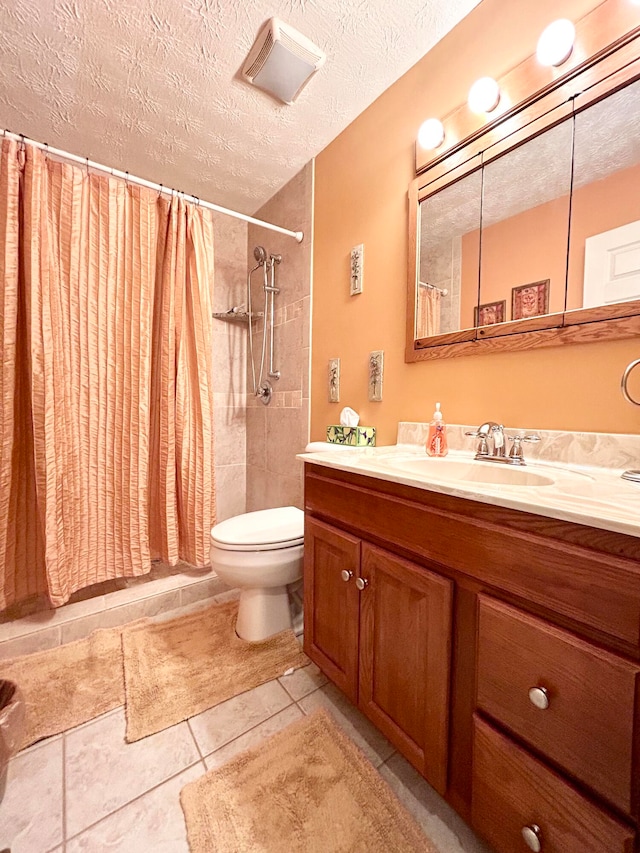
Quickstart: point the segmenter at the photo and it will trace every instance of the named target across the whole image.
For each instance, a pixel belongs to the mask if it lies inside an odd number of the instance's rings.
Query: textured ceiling
[[[215,202],[252,213],[405,72],[480,1],[474,0],[282,0],[242,2],[227,0],[5,0],[0,6],[0,124],[8,129]],[[264,22],[273,15],[294,26],[326,52],[327,60],[293,106],[282,105],[236,78],[251,45]]]

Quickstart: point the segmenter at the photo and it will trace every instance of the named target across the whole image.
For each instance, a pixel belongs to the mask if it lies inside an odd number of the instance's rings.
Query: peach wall
[[[418,126],[428,115],[444,116],[465,101],[469,85],[480,75],[502,75],[533,52],[539,32],[552,20],[562,15],[577,20],[598,4],[592,0],[523,0],[517,3],[484,0],[471,14],[316,157],[311,435],[315,440],[324,437],[326,424],[335,422],[343,405],[349,405],[361,412],[361,423],[377,425],[380,443],[393,443],[398,420],[425,420],[431,416],[434,401],[440,399],[445,416],[450,422],[475,423],[490,418],[515,426],[621,432],[640,432],[640,412],[622,400],[618,382],[626,363],[640,354],[640,345],[633,341],[578,345],[512,354],[495,354],[410,364],[404,363],[407,260],[408,186],[414,175],[414,144]],[[385,352],[384,401],[370,404],[367,398],[368,352],[379,349]],[[364,289],[361,295],[349,297],[349,255],[352,245],[365,244]],[[341,403],[327,403],[327,360],[341,357]]]

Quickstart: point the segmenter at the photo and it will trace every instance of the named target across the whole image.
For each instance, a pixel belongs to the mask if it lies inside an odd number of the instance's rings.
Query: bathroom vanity
[[[616,518],[602,520],[593,509],[572,516],[569,486],[504,486],[456,483],[454,487],[412,475],[390,463],[383,448],[357,456],[323,454],[305,457],[305,652],[498,853],[537,850],[565,853],[632,853],[635,849],[640,796],[640,517],[637,534],[632,536],[634,504],[640,509],[640,488],[624,484]],[[576,491],[596,492],[597,488],[577,482]],[[526,492],[529,510],[515,508]],[[591,511],[598,526],[585,521]]]

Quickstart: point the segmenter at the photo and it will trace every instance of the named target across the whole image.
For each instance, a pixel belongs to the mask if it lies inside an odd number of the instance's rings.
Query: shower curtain
[[[417,311],[416,338],[429,337],[440,333],[440,314],[441,292],[433,288],[419,283],[417,297]]]
[[[211,360],[211,292],[213,281],[213,227],[209,212],[183,202],[49,158],[32,147],[3,140],[0,167],[0,318],[1,376],[0,609],[34,594],[46,592],[54,605],[61,605],[76,589],[117,577],[148,573],[154,556],[174,564],[180,559],[199,566],[208,562],[208,532],[214,520]]]

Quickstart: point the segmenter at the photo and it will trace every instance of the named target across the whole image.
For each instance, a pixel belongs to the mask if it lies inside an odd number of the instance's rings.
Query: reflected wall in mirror
[[[572,205],[567,310],[617,305],[640,298],[640,81],[635,81],[576,114],[575,119],[574,182]],[[576,100],[576,109],[580,110],[580,95]]]
[[[492,161],[490,148],[485,153],[481,230],[480,305],[506,301],[505,322],[519,321],[514,331],[520,331],[523,324],[530,328],[543,328],[561,324],[565,304],[566,264],[569,229],[573,121],[569,118]],[[463,243],[463,270],[468,269],[468,278],[472,281],[480,259],[474,254],[475,242]],[[475,310],[474,288],[464,286],[463,318],[472,318]],[[495,334],[502,333],[505,329],[494,329]]]
[[[419,207],[419,244],[418,281],[416,289],[416,314],[415,337],[420,338],[453,333],[465,328],[473,329],[473,312],[461,322],[463,293],[475,288],[475,301],[478,294],[478,266],[476,262],[474,283],[472,271],[465,270],[463,283],[463,244],[477,259],[480,235],[482,179],[478,160],[478,169],[424,200]]]

